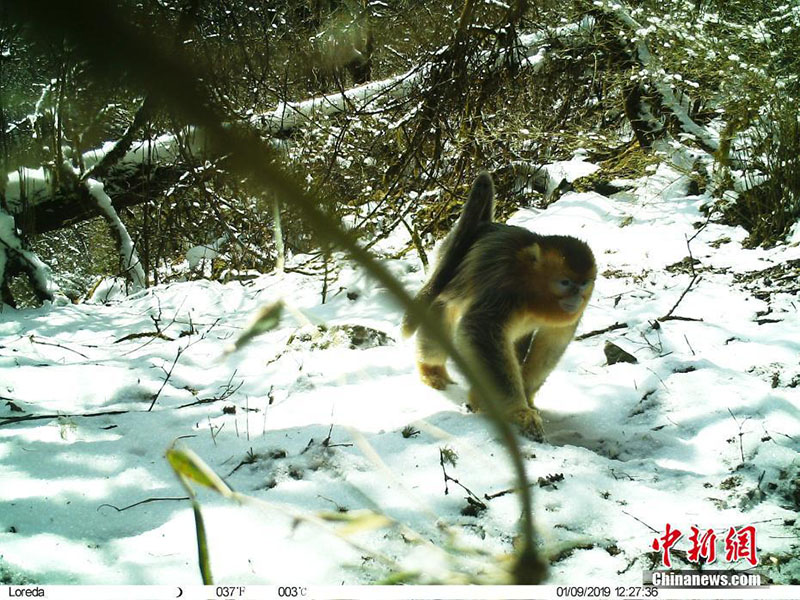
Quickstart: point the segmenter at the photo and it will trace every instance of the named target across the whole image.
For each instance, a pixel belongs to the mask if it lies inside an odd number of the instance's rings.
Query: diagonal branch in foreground
[[[319,208],[319,203],[283,169],[278,166],[275,150],[254,131],[226,123],[225,116],[201,84],[202,72],[177,52],[169,52],[131,26],[122,9],[115,9],[103,0],[86,0],[73,4],[54,4],[47,0],[8,0],[7,4],[13,18],[32,24],[40,35],[54,35],[67,37],[79,52],[108,74],[116,74],[122,66],[144,87],[189,119],[205,129],[211,142],[222,153],[229,154],[232,168],[264,189],[270,189],[292,204],[322,240],[345,250],[427,328],[432,332],[470,382],[486,400],[487,413],[507,450],[518,481],[522,516],[521,530],[523,546],[514,569],[516,583],[539,583],[544,579],[545,568],[537,552],[534,530],[531,496],[523,458],[512,426],[502,418],[498,393],[481,367],[466,360],[445,334],[443,327],[417,305],[387,269],[358,244],[354,236],[343,230],[336,221]]]

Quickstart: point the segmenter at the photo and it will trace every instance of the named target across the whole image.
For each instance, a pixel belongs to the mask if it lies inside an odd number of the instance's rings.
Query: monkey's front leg
[[[493,386],[499,393],[500,409],[504,418],[518,425],[526,435],[541,441],[543,437],[542,421],[537,411],[528,405],[525,394],[515,346],[504,330],[503,321],[484,317],[479,314],[466,314],[460,323],[457,335],[457,343],[468,359],[481,366]],[[469,405],[474,410],[482,410],[486,404],[486,400],[479,397],[474,388],[469,393]]]
[[[543,326],[539,328],[534,337],[526,358],[522,366],[522,376],[524,383],[525,396],[531,408],[534,407],[533,398],[547,377],[557,364],[574,335],[578,322],[562,327],[551,327]]]

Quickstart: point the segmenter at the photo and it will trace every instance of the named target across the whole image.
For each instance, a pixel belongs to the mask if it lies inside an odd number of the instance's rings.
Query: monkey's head
[[[587,244],[571,236],[548,236],[540,238],[525,250],[533,259],[535,274],[532,280],[536,285],[538,301],[541,309],[548,321],[565,324],[576,321],[581,315],[592,293],[596,276],[596,267],[593,254]]]

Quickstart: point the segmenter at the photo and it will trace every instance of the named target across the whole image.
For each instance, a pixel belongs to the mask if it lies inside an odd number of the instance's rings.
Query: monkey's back
[[[498,223],[483,223],[480,228],[473,243],[465,254],[452,279],[441,294],[443,298],[469,297],[477,300],[483,296],[517,296],[520,292],[520,284],[531,262],[526,260],[525,251],[541,240],[541,236],[521,227]]]

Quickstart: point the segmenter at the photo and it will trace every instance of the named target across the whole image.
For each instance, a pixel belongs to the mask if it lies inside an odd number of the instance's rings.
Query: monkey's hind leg
[[[427,385],[439,390],[445,389],[447,385],[453,382],[446,369],[447,354],[440,345],[422,326],[417,332],[417,364],[421,380]],[[446,303],[439,301],[434,301],[430,307],[430,316],[443,324],[448,336],[451,336],[452,324],[448,314]]]
[[[521,351],[520,347],[512,343],[500,328],[486,328],[487,322],[479,317],[474,320],[467,314],[459,326],[458,339],[459,345],[470,359],[482,366],[491,383],[499,394],[498,400],[503,418],[518,425],[524,434],[538,441],[544,440],[541,417],[536,409],[528,405],[524,390],[518,355]],[[469,407],[477,411],[485,409],[486,400],[482,398],[472,388],[469,395]]]

